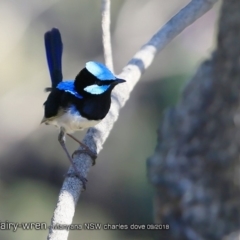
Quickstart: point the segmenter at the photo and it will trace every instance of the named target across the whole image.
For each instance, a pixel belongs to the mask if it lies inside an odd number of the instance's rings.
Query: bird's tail
[[[51,78],[52,86],[51,88],[46,88],[45,91],[50,91],[58,85],[58,83],[62,81],[62,58],[63,46],[60,32],[57,28],[53,28],[53,29],[45,33],[44,38],[45,42],[45,46],[47,61]]]

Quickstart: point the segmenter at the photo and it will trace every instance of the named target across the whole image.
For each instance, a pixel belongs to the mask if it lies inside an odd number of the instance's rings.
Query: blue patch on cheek
[[[75,90],[74,83],[73,81],[63,81],[65,82],[60,82],[57,86],[56,88],[60,90],[62,90],[66,92],[68,92],[73,95],[80,99],[84,98]]]
[[[98,95],[103,93],[107,91],[110,86],[111,85],[105,85],[99,86],[95,84],[94,85],[90,85],[90,86],[84,88],[84,92],[85,91],[91,94]]]
[[[100,80],[115,80],[116,78],[110,70],[104,65],[100,63],[91,61],[86,63],[86,69],[92,74]]]

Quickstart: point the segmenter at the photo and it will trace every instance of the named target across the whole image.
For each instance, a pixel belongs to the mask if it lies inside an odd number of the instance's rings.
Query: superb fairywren
[[[85,68],[82,69],[76,77],[74,81],[62,81],[62,65],[61,60],[62,58],[63,46],[60,33],[58,29],[54,28],[52,30],[45,33],[45,43],[46,55],[52,84],[52,88],[46,88],[46,91],[50,91],[50,94],[44,104],[44,115],[42,123],[54,125],[60,129],[58,139],[62,147],[66,153],[78,176],[82,181],[84,189],[85,187],[86,179],[79,174],[65,145],[65,136],[66,134],[85,147],[86,150],[81,151],[89,154],[93,159],[93,163],[94,165],[96,156],[83,144],[70,134],[76,131],[95,126],[98,123],[106,116],[110,108],[111,102],[111,92],[117,84],[125,82],[123,79],[119,79],[103,64],[96,62],[87,62]]]

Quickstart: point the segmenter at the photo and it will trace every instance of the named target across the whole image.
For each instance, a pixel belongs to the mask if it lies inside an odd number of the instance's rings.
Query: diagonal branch
[[[117,87],[113,92],[111,109],[105,119],[94,128],[89,129],[83,141],[92,151],[99,153],[111,130],[115,121],[117,120],[119,112],[129,98],[130,93],[140,78],[145,69],[150,65],[157,53],[165,47],[169,42],[186,28],[210,9],[217,0],[193,0],[160,29],[150,40],[150,41],[141,48],[124,68],[119,77],[127,80],[127,83]],[[82,188],[81,182],[76,178],[69,178],[67,177],[64,182],[61,190],[60,191],[59,197],[52,221],[50,231],[48,237],[49,240],[66,240],[69,232],[68,230],[61,230],[53,229],[52,227],[58,224],[71,224],[77,202],[79,198]],[[87,177],[87,174],[90,169],[92,162],[91,158],[88,155],[82,154],[75,156],[74,161],[82,176]],[[69,172],[73,171],[71,166]]]
[[[101,8],[102,14],[102,36],[103,48],[105,63],[108,68],[113,72],[114,72],[113,62],[112,53],[111,39],[110,22],[111,24],[110,15],[111,10],[110,8],[111,0],[102,0],[102,10]]]

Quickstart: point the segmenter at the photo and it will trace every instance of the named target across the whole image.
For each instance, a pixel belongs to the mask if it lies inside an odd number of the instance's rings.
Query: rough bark
[[[216,239],[239,239],[239,234],[230,234],[239,230],[240,222],[240,169],[239,162],[240,142],[239,113],[240,91],[240,1],[234,0],[223,1],[219,23],[219,30],[217,42],[217,47],[210,60],[206,61],[202,64],[193,78],[186,86],[182,94],[182,98],[175,108],[167,110],[158,133],[158,142],[154,155],[148,159],[148,170],[149,178],[156,190],[154,205],[155,222],[169,224],[170,230],[156,232],[157,239],[179,240]]]

